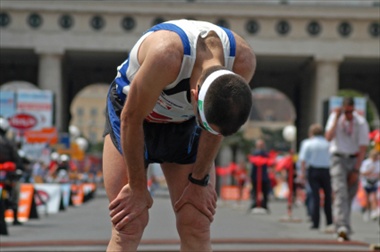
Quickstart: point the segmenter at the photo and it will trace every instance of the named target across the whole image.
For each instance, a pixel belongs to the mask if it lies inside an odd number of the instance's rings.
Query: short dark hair
[[[344,97],[343,102],[343,106],[354,106],[354,98],[352,97]]]
[[[252,103],[252,94],[248,84],[242,77],[236,74],[230,74],[226,75],[223,75],[217,78],[209,88],[204,101],[205,103],[205,113],[208,123],[214,124],[219,127],[219,133],[225,136],[231,135],[237,132],[240,128],[247,120],[250,114]],[[212,67],[206,71],[205,78],[216,70],[225,69],[221,67]]]

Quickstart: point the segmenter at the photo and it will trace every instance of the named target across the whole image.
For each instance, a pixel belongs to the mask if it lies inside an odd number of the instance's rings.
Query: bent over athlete
[[[109,207],[112,224],[112,234],[107,251],[136,251],[149,217],[148,209],[152,206],[153,200],[147,188],[146,168],[150,162],[160,163],[167,183],[173,208],[175,212],[178,233],[181,241],[181,251],[211,251],[210,228],[216,208],[216,202],[214,160],[223,137],[234,133],[247,121],[252,105],[252,96],[248,83],[253,76],[256,64],[255,56],[249,45],[236,33],[204,21],[176,20],[159,24],[151,28],[140,38],[131,51],[128,59],[118,67],[118,73],[110,88],[107,100],[107,118],[103,156],[103,167],[105,186],[110,203]]]

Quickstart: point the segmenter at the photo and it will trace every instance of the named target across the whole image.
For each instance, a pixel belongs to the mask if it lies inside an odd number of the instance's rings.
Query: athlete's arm
[[[207,175],[212,167],[223,137],[221,136],[214,135],[209,132],[202,130],[201,137],[200,137],[197,155],[197,159],[195,163],[193,172],[192,177],[198,179],[202,179],[206,175]],[[236,56],[233,68],[234,72],[242,76],[248,83],[252,78],[255,71],[256,65],[256,59],[252,49],[241,37],[234,33],[237,45],[236,52]]]
[[[147,188],[147,181],[144,164],[144,141],[143,122],[146,117],[153,109],[158,98],[165,86],[169,84],[175,80],[180,68],[182,59],[182,45],[178,36],[173,33],[165,31],[158,31],[147,37],[141,46],[138,57],[141,66],[135,76],[131,83],[126,102],[121,113],[121,144],[128,174],[128,184],[123,186],[118,195],[109,205],[111,218],[116,230],[121,230],[143,212],[152,205],[152,200]]]
[[[214,161],[218,151],[223,137],[221,136],[214,135],[208,131],[202,130],[198,146],[197,157],[192,173],[192,177],[199,180],[203,179],[208,174],[214,166]],[[179,211],[184,204],[189,203],[193,204],[196,208],[208,217],[211,222],[215,213],[217,195],[212,185],[201,188],[200,186],[189,183],[180,199],[175,204],[175,210]],[[238,35],[234,34],[237,44],[235,61],[232,70],[244,78],[249,83],[253,76],[256,66],[256,58],[250,46]],[[197,200],[194,200],[195,196]]]
[[[165,31],[160,31],[152,34],[142,43],[138,56],[141,66],[131,84],[127,99],[121,115],[121,142],[124,155],[128,169],[129,183],[132,188],[137,188],[146,189],[146,180],[144,168],[144,145],[143,122],[147,115],[153,110],[158,98],[165,86],[166,86],[175,80],[179,72],[181,64],[183,52],[182,45],[178,36],[171,32]]]
[[[199,143],[197,158],[194,169],[193,173],[193,177],[200,179],[204,177],[209,171],[211,167],[219,149],[223,137],[214,135],[206,131],[202,131]],[[236,49],[236,56],[233,67],[233,71],[243,77],[248,83],[252,78],[255,71],[256,65],[256,58],[254,53],[251,47],[238,35],[234,32],[234,36],[237,44]]]

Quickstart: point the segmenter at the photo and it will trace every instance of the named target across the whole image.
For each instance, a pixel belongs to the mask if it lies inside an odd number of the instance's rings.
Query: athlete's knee
[[[129,223],[123,227],[119,230],[117,230],[113,227],[112,235],[114,239],[114,241],[121,244],[126,242],[127,241],[138,241],[140,240],[147,225],[149,220],[149,216],[148,211],[147,209],[145,212],[141,214]]]
[[[190,204],[186,204],[188,205],[183,206],[180,211],[176,213],[176,223],[178,232],[181,238],[190,237],[201,240],[209,240],[210,228],[211,223],[207,216],[206,216]]]

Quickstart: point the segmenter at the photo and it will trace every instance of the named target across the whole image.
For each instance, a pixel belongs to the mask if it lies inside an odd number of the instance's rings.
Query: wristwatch
[[[209,175],[208,173],[203,179],[199,180],[192,177],[192,173],[190,173],[188,177],[188,179],[191,183],[206,187],[208,185],[210,176]]]

